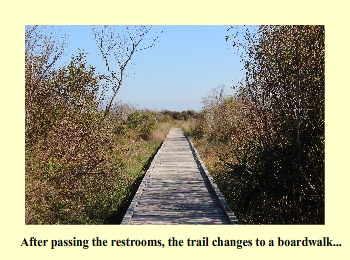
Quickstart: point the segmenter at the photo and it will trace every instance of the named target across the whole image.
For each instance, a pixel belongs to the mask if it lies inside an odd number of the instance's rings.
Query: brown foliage
[[[100,224],[113,213],[130,194],[130,188],[143,173],[150,157],[160,144],[160,140],[152,140],[152,132],[156,127],[156,123],[148,113],[140,113],[137,128],[127,124],[127,117],[123,119],[124,111],[116,106],[113,113],[105,113],[98,109],[100,105],[98,97],[100,78],[93,67],[87,65],[84,53],[79,53],[73,57],[68,65],[59,68],[55,67],[58,58],[62,55],[64,48],[57,45],[59,41],[56,34],[49,34],[40,27],[26,27],[26,56],[25,77],[26,127],[26,224],[89,224],[93,223]],[[148,143],[142,140],[139,136],[149,139]]]
[[[222,145],[217,152],[223,171],[215,177],[243,223],[324,223],[324,53],[324,26],[261,26],[254,35],[248,29],[245,33],[245,43],[237,40],[237,34],[233,34],[235,46],[241,46],[245,50],[241,60],[245,63],[246,78],[237,89],[235,96],[225,96],[220,89],[211,94],[207,98],[200,123],[194,130],[195,135],[205,137],[209,142]]]

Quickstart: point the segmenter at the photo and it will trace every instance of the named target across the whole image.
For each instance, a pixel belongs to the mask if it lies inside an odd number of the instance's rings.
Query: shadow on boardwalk
[[[148,224],[239,224],[239,222],[233,213],[222,194],[214,182],[210,174],[205,167],[191,141],[185,136],[180,128],[171,128],[166,139],[151,163],[150,166],[137,191],[135,196],[126,212],[121,224],[137,224],[141,225]]]

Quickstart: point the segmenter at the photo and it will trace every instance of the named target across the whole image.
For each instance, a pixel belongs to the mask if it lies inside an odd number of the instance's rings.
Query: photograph
[[[226,225],[325,225],[325,25],[117,25],[26,25],[24,29],[25,47],[25,187],[24,219],[25,225]],[[197,242],[207,244],[205,237]]]
[[[275,260],[349,258],[348,189],[349,106],[348,67],[348,8],[345,1],[332,2],[306,1],[281,2],[273,1],[217,1],[210,3],[195,1],[103,1],[95,2],[71,1],[47,2],[35,1],[4,2],[2,21],[1,64],[2,79],[1,112],[1,223],[0,247],[3,258],[46,260],[119,258],[150,260],[209,259],[225,258]]]

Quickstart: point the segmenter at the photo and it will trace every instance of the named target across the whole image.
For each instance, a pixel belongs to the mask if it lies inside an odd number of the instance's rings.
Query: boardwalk
[[[146,173],[144,178],[121,224],[238,224],[238,220],[234,215],[200,159],[195,149],[189,139],[184,136],[181,128],[172,128],[163,144],[154,158],[149,169]]]

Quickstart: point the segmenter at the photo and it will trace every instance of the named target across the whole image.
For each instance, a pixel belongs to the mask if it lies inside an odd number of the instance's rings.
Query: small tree
[[[127,26],[123,27],[111,26],[95,26],[93,29],[94,38],[100,54],[109,74],[100,77],[105,80],[105,84],[102,90],[102,100],[104,101],[104,96],[107,90],[112,90],[112,97],[107,102],[105,110],[105,117],[109,112],[116,97],[116,96],[122,85],[123,79],[126,75],[126,69],[132,58],[135,52],[147,49],[153,47],[156,43],[159,36],[152,38],[150,42],[146,47],[142,47],[141,43],[145,41],[146,36],[150,31],[151,27],[145,26]]]
[[[43,26],[26,26],[25,31],[25,121],[26,139],[29,140],[33,134],[33,127],[35,128],[38,123],[33,121],[33,118],[37,112],[41,110],[41,106],[45,103],[48,103],[48,93],[51,91],[47,83],[51,76],[55,65],[63,54],[66,46],[66,36],[61,34],[55,27]]]

